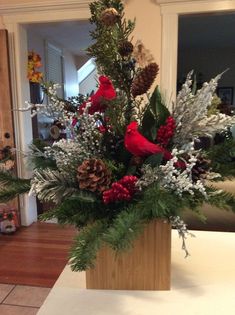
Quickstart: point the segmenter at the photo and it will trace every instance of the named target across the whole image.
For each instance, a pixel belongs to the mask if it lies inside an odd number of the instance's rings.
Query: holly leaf
[[[152,142],[156,140],[156,118],[154,114],[153,113],[149,107],[145,112],[142,122],[142,125],[141,132],[148,140]]]
[[[142,122],[142,132],[145,137],[149,140],[151,141],[155,141],[156,139],[157,131],[160,126],[164,124],[165,124],[166,120],[170,115],[169,111],[165,105],[162,99],[161,94],[158,87],[157,86],[151,96],[149,105],[144,114]]]
[[[165,124],[166,120],[170,115],[170,113],[166,106],[165,105],[162,99],[161,93],[160,92],[158,86],[157,86],[154,91],[151,97],[150,102],[150,107],[156,118],[157,124],[156,129],[158,129],[161,125]]]

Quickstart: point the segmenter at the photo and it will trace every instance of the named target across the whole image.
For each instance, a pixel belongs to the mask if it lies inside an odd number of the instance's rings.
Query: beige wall
[[[136,26],[134,32],[134,42],[139,39],[142,41],[146,48],[150,50],[154,57],[156,62],[161,66],[161,22],[160,7],[154,1],[148,0],[128,0],[126,4],[125,12],[126,14],[126,18],[132,19],[136,18]],[[157,84],[159,81],[160,75],[157,80]],[[159,73],[161,75],[161,68]]]
[[[156,62],[160,65],[161,63],[161,22],[160,9],[159,5],[155,2],[151,0],[127,0],[125,6],[126,18],[132,19],[136,18],[136,27],[134,33],[134,42],[139,39],[143,42],[146,48],[150,50],[154,57]],[[0,5],[19,5],[35,3],[35,1],[31,0],[0,0]],[[51,0],[40,0],[40,3],[46,3],[44,4],[55,2]],[[0,29],[1,27],[1,11],[0,13]],[[159,83],[159,77],[158,80]]]
[[[0,4],[2,5],[6,4],[8,5],[23,4],[21,5],[26,4],[34,3],[34,1],[30,0],[0,0]],[[43,2],[47,3],[49,1],[45,0],[40,0],[41,3],[45,3]],[[51,0],[50,3],[52,2]]]

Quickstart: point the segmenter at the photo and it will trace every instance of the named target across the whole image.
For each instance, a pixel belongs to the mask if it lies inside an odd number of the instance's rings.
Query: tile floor
[[[39,309],[43,303],[52,288],[37,287],[22,285],[0,284],[0,315],[36,315]]]

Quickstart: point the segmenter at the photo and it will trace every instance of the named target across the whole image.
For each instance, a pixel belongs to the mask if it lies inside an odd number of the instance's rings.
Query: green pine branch
[[[232,179],[235,175],[235,142],[233,138],[229,138],[231,139],[225,140],[219,144],[214,145],[206,152],[205,153],[206,157],[211,160],[211,165],[214,172],[216,172],[220,173],[222,177],[218,179],[221,179],[219,180],[228,179]]]
[[[59,205],[62,201],[71,196],[79,190],[76,184],[63,174],[56,170],[48,169],[39,169],[34,171],[33,177],[31,181],[31,185],[33,190],[36,194],[39,199],[46,202],[51,201]]]
[[[8,172],[0,170],[0,202],[6,202],[12,199],[13,199],[19,195],[26,193],[30,190],[30,180],[26,179],[22,179],[15,176]]]
[[[92,193],[84,192],[81,191],[70,197],[64,201],[54,209],[44,213],[40,216],[40,220],[45,221],[53,218],[57,218],[60,224],[70,224],[74,225],[78,228],[83,227],[93,221],[96,213],[99,207],[96,199]]]
[[[43,169],[50,168],[55,169],[56,167],[56,162],[48,157],[45,157],[44,152],[45,148],[49,145],[46,142],[40,139],[34,139],[32,143],[29,147],[29,148],[31,151],[31,152],[28,158],[29,163],[33,166],[34,169]]]
[[[103,244],[103,237],[104,233],[107,228],[107,222],[99,220],[92,224],[87,226],[81,230],[75,239],[74,245],[72,247],[70,255],[70,263],[72,271],[83,271],[94,266],[96,258],[97,252]]]
[[[206,189],[208,189],[209,197],[207,201],[207,203],[218,208],[223,209],[229,211],[231,211],[235,213],[235,195],[231,193],[225,191],[219,190],[218,189],[213,187],[214,186],[211,186]]]
[[[145,221],[143,219],[143,213],[140,212],[139,209],[135,209],[135,207],[129,207],[128,209],[124,210],[114,219],[112,223],[108,229],[105,233],[104,240],[112,249],[116,251],[127,250],[132,246],[133,242],[143,229]]]
[[[127,21],[124,17],[124,7],[121,0],[99,0],[101,1],[96,1],[90,4],[91,17],[90,22],[95,25],[95,30],[91,32],[91,37],[95,42],[87,50],[88,55],[96,58],[96,64],[99,72],[109,77],[117,90],[124,91],[126,98],[126,105],[124,113],[123,113],[127,123],[131,120],[133,104],[134,101],[131,94],[131,86],[136,72],[135,63],[131,55],[123,57],[119,52],[120,44],[127,40],[133,31],[135,26],[135,22],[129,20]],[[112,7],[117,11],[120,17],[113,26],[104,25],[101,19],[101,15],[104,10]]]

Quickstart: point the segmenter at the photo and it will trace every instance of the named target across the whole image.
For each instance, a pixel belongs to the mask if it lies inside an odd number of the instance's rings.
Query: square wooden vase
[[[114,251],[107,247],[102,248],[98,253],[95,268],[86,271],[86,289],[129,290],[170,290],[171,264],[171,224],[165,220],[157,219],[148,224],[142,234],[134,243],[133,248],[129,251],[117,255]]]

